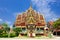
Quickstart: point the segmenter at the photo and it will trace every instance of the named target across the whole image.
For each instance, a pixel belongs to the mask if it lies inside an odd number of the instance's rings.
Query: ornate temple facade
[[[32,9],[31,5],[30,7],[27,11],[22,13],[23,14],[18,14],[16,18],[15,25],[17,27],[21,28],[22,30],[23,31],[19,33],[22,35],[33,36],[46,35],[46,29],[45,31],[46,23],[43,15],[39,13]]]

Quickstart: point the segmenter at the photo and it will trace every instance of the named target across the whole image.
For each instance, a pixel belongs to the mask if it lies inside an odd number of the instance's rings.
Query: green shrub
[[[13,29],[13,30],[16,34],[17,37],[22,30],[21,29],[21,28],[16,27],[14,28]]]
[[[14,33],[10,33],[10,37],[13,38],[11,37],[16,37],[16,34]]]
[[[9,34],[6,33],[2,34],[2,37],[8,37],[8,35]]]
[[[2,34],[0,34],[0,39],[2,36]]]
[[[0,39],[3,35],[3,30],[0,30]]]
[[[0,35],[0,39],[2,36],[3,38],[8,37],[8,34],[6,33],[1,33]]]

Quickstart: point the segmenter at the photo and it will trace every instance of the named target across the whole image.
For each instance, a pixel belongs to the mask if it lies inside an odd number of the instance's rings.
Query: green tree
[[[60,28],[60,18],[54,22],[53,25],[54,30],[55,30],[59,30]],[[57,31],[56,31],[56,35],[57,35]],[[53,30],[53,32],[54,32],[54,31]]]
[[[14,29],[13,27],[13,31],[16,33],[17,37],[22,30],[21,29],[21,28],[15,27]]]
[[[2,23],[3,28],[7,28],[8,26],[8,24],[6,23]]]
[[[8,35],[9,38],[10,28],[7,23],[2,23],[3,28],[4,30]]]
[[[55,29],[60,29],[60,18],[54,22],[53,27]]]

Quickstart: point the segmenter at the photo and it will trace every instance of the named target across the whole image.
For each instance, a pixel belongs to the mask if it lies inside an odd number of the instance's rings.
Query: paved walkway
[[[46,38],[42,39],[40,38],[41,39],[33,38],[0,38],[0,40],[60,40],[60,37],[56,38]]]
[[[55,38],[0,38],[0,40],[60,40],[60,35],[59,37],[57,36],[53,37]]]

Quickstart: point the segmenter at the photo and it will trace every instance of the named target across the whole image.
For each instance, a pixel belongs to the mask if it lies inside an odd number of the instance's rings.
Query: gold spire
[[[32,10],[32,4],[30,4],[30,8],[28,9]]]

